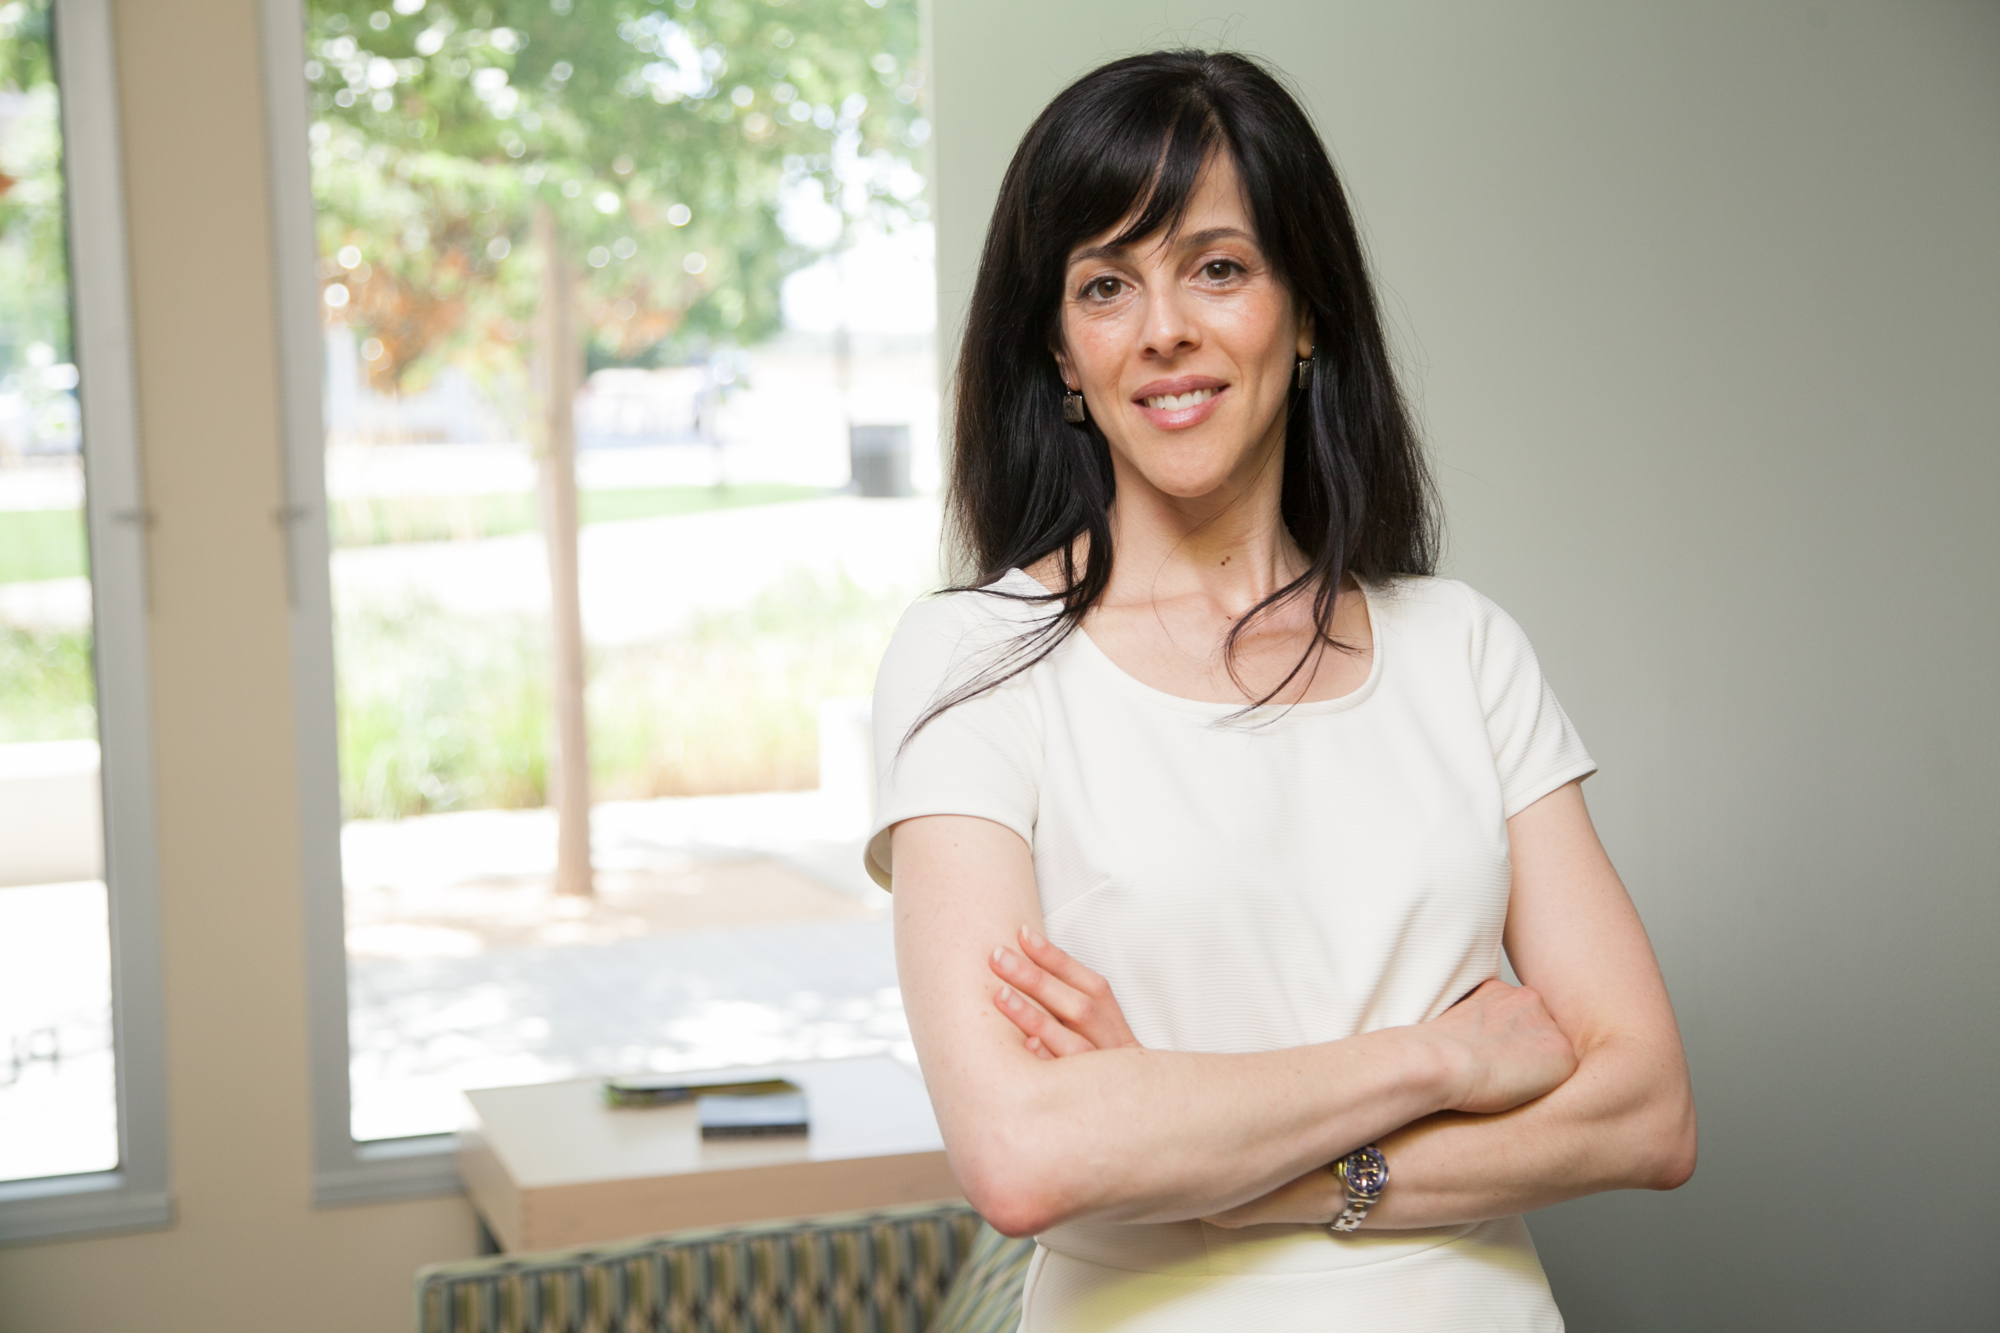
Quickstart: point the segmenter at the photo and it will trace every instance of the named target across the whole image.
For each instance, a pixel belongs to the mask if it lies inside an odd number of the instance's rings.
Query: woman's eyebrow
[[[1176,248],[1181,250],[1200,249],[1221,240],[1242,240],[1255,244],[1254,236],[1240,228],[1223,226],[1183,234],[1174,238]],[[1098,260],[1117,259],[1129,253],[1137,241],[1121,244],[1108,244],[1089,247],[1075,252],[1069,260],[1070,266]]]

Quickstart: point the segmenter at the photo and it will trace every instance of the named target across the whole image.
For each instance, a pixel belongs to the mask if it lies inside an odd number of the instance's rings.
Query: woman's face
[[[1090,415],[1108,439],[1124,487],[1131,471],[1165,495],[1185,499],[1242,491],[1282,449],[1285,413],[1297,358],[1311,349],[1311,330],[1258,244],[1231,159],[1219,154],[1205,171],[1175,237],[1155,233],[1121,248],[1108,245],[1117,228],[1080,245],[1070,256],[1065,281],[1058,360],[1066,385],[1083,394]]]

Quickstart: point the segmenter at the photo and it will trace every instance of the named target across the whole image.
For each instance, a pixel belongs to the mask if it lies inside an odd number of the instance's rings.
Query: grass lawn
[[[461,540],[508,535],[539,529],[538,497],[531,494],[456,497],[353,498],[330,503],[334,545],[345,547],[424,541]],[[827,494],[819,488],[771,483],[720,487],[684,486],[583,491],[578,498],[581,524],[657,517],[805,499]]]
[[[409,542],[476,539],[536,530],[539,526],[537,498],[532,494],[457,497],[410,497],[349,499],[330,502],[333,541],[337,548]],[[828,493],[819,488],[771,483],[720,487],[685,486],[585,491],[578,499],[582,524],[665,516],[813,498]],[[89,572],[82,511],[72,510],[37,511],[0,511],[0,583],[31,581],[81,575]]]
[[[30,511],[0,511],[0,583],[32,581],[81,575],[89,571],[83,516],[80,510],[34,510]]]

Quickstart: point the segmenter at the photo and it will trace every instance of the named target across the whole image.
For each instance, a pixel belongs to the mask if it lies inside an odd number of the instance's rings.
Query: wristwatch
[[[1329,1169],[1341,1180],[1346,1192],[1346,1206],[1328,1225],[1333,1232],[1345,1234],[1358,1230],[1372,1207],[1380,1198],[1387,1184],[1389,1173],[1385,1157],[1376,1145],[1371,1144],[1358,1149],[1333,1162]]]

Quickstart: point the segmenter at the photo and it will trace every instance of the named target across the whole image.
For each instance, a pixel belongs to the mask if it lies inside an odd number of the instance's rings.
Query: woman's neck
[[[1114,605],[1200,598],[1234,619],[1302,574],[1308,562],[1287,531],[1281,516],[1282,454],[1276,454],[1243,484],[1233,484],[1206,495],[1189,498],[1170,495],[1148,484],[1136,469],[1119,469],[1117,497],[1108,515],[1116,555],[1112,579],[1105,601]]]

